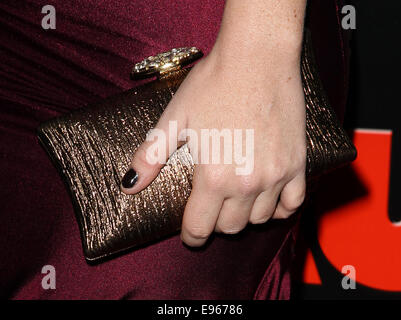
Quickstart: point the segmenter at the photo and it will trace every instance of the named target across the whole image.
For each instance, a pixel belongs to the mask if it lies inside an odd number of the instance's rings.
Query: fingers
[[[216,224],[215,231],[220,232],[227,234],[235,234],[239,232],[247,226],[252,208],[254,202],[256,197],[249,197],[247,198],[229,198],[224,201],[223,205],[221,210]]]
[[[183,220],[181,238],[188,246],[202,246],[213,231],[221,232],[227,234],[234,234],[239,232],[245,228],[248,222],[255,224],[265,223],[269,218],[287,218],[299,208],[303,201],[305,196],[305,179],[303,175],[298,176],[283,186],[279,184],[261,192],[256,192],[257,188],[248,188],[247,192],[236,192],[232,193],[232,188],[221,185],[219,190],[218,180],[223,180],[217,173],[211,178],[205,178],[204,172],[196,170],[197,174],[194,179],[194,187],[186,207]],[[207,183],[208,179],[212,182]],[[203,183],[195,183],[200,181]]]
[[[169,106],[163,114],[155,128],[149,132],[146,139],[138,148],[135,153],[128,169],[121,182],[121,190],[127,194],[134,194],[139,192],[145,188],[156,178],[160,171],[167,161],[170,156],[182,142],[179,142],[175,133],[180,132],[186,125],[185,116],[181,113],[175,112],[176,108]]]
[[[276,187],[276,190],[268,190],[261,193],[257,198],[253,206],[249,220],[253,224],[259,224],[264,223],[271,218],[278,219],[284,219],[290,217],[303,203],[305,196],[305,178],[303,175],[299,175],[286,184],[282,189]]]
[[[205,243],[215,227],[224,199],[223,195],[206,186],[204,183],[197,183],[196,181],[198,177],[194,177],[193,189],[186,205],[182,223],[181,238],[183,242],[190,246],[196,247],[201,246]]]
[[[252,209],[249,220],[253,224],[260,224],[264,223],[269,220],[272,216],[276,209],[279,193],[279,189],[276,190],[272,188],[272,189],[263,192],[259,194],[254,203]]]
[[[280,195],[280,199],[278,203],[275,211],[273,215],[273,219],[286,219],[296,211],[302,204],[304,200],[305,196],[306,184],[304,175],[298,175],[298,176],[285,185]]]

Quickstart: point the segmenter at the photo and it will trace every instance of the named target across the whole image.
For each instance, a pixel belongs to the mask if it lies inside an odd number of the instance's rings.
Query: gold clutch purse
[[[144,140],[148,131],[155,126],[160,116],[189,70],[182,67],[203,55],[197,48],[179,48],[147,59],[135,66],[132,74],[137,77],[149,77],[159,75],[157,79],[90,106],[44,123],[38,129],[39,139],[65,179],[73,201],[80,230],[85,257],[89,261],[94,261],[161,238],[179,231],[187,198],[190,194],[193,169],[192,159],[188,149],[185,145],[173,154],[158,176],[146,189],[135,195],[125,195],[120,190],[120,180],[124,175],[137,148]],[[346,133],[339,123],[334,112],[330,106],[321,84],[315,64],[309,35],[304,40],[301,68],[307,111],[307,176],[312,177],[351,161],[356,157],[356,150]]]

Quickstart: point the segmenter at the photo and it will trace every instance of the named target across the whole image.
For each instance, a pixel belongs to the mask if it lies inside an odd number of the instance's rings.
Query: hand
[[[254,129],[254,153],[253,170],[244,176],[236,173],[237,163],[224,164],[223,153],[219,156],[220,164],[200,164],[195,166],[192,191],[185,210],[182,226],[182,240],[190,246],[201,246],[214,230],[232,234],[241,231],[248,223],[264,223],[270,218],[287,218],[303,203],[305,191],[305,173],[306,153],[305,130],[305,105],[300,76],[298,68],[291,69],[283,68],[274,71],[270,69],[263,75],[256,76],[249,71],[249,65],[243,70],[237,66],[216,65],[217,61],[211,54],[193,68],[167,107],[156,127],[164,131],[168,139],[169,122],[175,120],[178,124],[178,132],[187,128],[194,130],[201,137],[201,129],[233,130],[243,128],[243,137],[246,129]],[[138,174],[138,180],[131,189],[122,188],[125,193],[132,194],[139,192],[151,183],[164,165],[148,163],[146,155],[149,147],[154,143],[147,141],[140,146],[133,159],[132,166]],[[201,160],[202,147],[197,149],[198,160]]]
[[[189,246],[202,246],[213,231],[231,234],[238,233],[249,223],[258,224],[263,223],[272,218],[286,218],[296,211],[303,202],[305,194],[306,139],[305,132],[305,103],[300,74],[300,46],[302,35],[294,41],[280,41],[270,39],[251,43],[245,40],[239,44],[237,39],[233,40],[232,33],[227,23],[236,6],[243,6],[245,2],[233,0],[227,2],[233,6],[223,19],[222,30],[211,53],[192,69],[170,102],[155,128],[165,131],[168,143],[169,121],[177,121],[178,132],[188,128],[200,138],[202,129],[228,130],[234,137],[234,129],[242,129],[242,150],[246,150],[248,141],[245,140],[245,129],[253,129],[253,157],[250,169],[246,174],[238,174],[238,164],[234,161],[230,164],[224,164],[224,148],[218,150],[218,164],[211,164],[210,157],[206,157],[210,164],[202,163],[202,145],[196,148],[192,137],[188,143],[193,157],[198,159],[201,163],[195,165],[192,190],[183,215],[181,238]],[[126,194],[134,194],[145,188],[155,179],[163,165],[149,163],[147,156],[154,142],[145,141],[139,148],[134,156],[131,166],[137,173],[136,178],[129,174],[125,177],[122,189]],[[295,24],[297,29],[302,30],[302,25]],[[170,157],[167,152],[163,158]],[[230,144],[234,148],[236,141]]]

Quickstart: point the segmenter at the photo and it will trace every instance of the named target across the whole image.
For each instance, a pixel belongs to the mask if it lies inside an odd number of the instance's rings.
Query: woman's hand
[[[191,129],[199,138],[197,149],[193,136],[188,143],[193,156],[200,163],[195,166],[192,191],[184,212],[181,237],[184,242],[191,246],[200,246],[204,244],[211,233],[215,231],[231,234],[239,232],[249,223],[258,224],[263,223],[272,218],[287,218],[303,203],[305,192],[306,139],[305,134],[305,104],[299,68],[302,33],[299,39],[291,35],[290,40],[277,42],[277,39],[271,38],[258,42],[232,40],[231,25],[224,27],[236,8],[240,9],[242,4],[236,0],[232,0],[229,14],[225,12],[221,31],[212,52],[192,69],[165,110],[156,127],[164,131],[169,142],[169,126],[171,121],[176,121],[179,132],[185,129]],[[147,156],[153,143],[146,140],[135,154],[131,165],[138,175],[135,179],[124,179],[122,190],[128,194],[134,194],[142,190],[155,179],[163,165],[162,163],[151,164]],[[205,149],[200,140],[202,129],[217,129],[217,133],[230,132],[234,141],[230,142],[232,149],[232,164],[224,160],[224,153],[231,153],[229,148],[221,142],[222,147],[214,153],[208,148],[210,155],[205,157]],[[235,161],[235,146],[242,147],[242,157],[247,147],[254,154],[247,158],[247,170],[237,170],[244,167]],[[235,140],[234,129],[241,129],[242,141]],[[253,139],[245,139],[247,129],[252,129]],[[218,163],[211,165],[213,155]],[[130,188],[129,180],[136,183]],[[165,159],[170,155],[166,152]]]

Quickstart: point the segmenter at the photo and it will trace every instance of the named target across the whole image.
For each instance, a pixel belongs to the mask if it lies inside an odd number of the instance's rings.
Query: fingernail
[[[135,170],[131,168],[131,169],[128,170],[124,176],[121,182],[122,186],[127,189],[131,188],[134,186],[138,179],[138,175]]]

